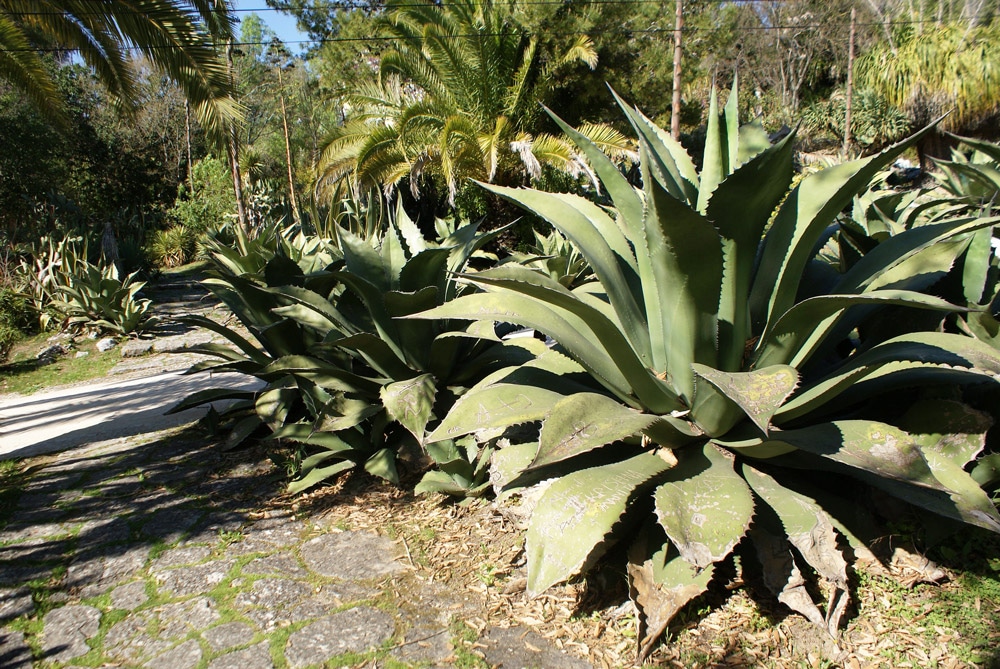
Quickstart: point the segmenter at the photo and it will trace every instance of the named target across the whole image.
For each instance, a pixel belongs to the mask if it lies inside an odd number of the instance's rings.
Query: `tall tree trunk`
[[[189,101],[185,98],[184,104],[185,110],[186,149],[187,153],[187,178],[191,196],[194,197],[194,187],[193,176],[192,155],[190,106]]]
[[[239,155],[239,143],[238,128],[235,123],[230,123],[228,128],[227,145],[227,152],[229,160],[236,201],[238,222],[245,232],[250,233],[250,228],[245,204]],[[234,79],[234,72],[232,56],[232,42],[227,43],[226,55],[230,78]]]
[[[680,135],[681,95],[681,70],[682,48],[683,8],[683,0],[675,0],[676,4],[675,19],[674,41],[672,105],[671,110],[671,134],[674,139],[679,139]]]
[[[292,211],[293,220],[296,225],[301,225],[300,214],[298,208],[295,188],[294,184],[288,125],[285,100],[283,87],[282,70],[279,64],[278,68],[279,90],[280,107],[281,107],[284,137],[286,153],[286,161],[289,189],[290,202]]]
[[[843,150],[845,157],[849,156],[851,140],[852,107],[853,97],[853,69],[855,54],[856,20],[856,10],[852,6],[851,13],[851,19],[849,35],[849,45],[847,73],[845,111],[845,122]]]

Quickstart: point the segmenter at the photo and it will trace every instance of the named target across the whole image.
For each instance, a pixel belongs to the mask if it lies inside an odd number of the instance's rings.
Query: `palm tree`
[[[231,95],[231,77],[217,47],[231,38],[234,24],[226,0],[0,0],[0,76],[15,86],[52,118],[59,119],[63,114],[63,102],[59,97],[53,76],[42,55],[47,52],[74,51],[88,65],[114,98],[126,108],[135,99],[138,81],[130,53],[134,49],[179,84],[209,136],[223,141],[227,129],[239,116],[239,106]]]
[[[575,175],[590,174],[571,143],[556,136],[537,133],[541,112],[540,105],[552,76],[565,67],[581,62],[594,67],[598,58],[589,37],[576,37],[559,53],[548,53],[518,18],[516,4],[511,0],[456,0],[443,5],[405,0],[405,4],[391,5],[382,26],[395,45],[381,57],[377,79],[360,83],[347,97],[352,116],[325,147],[320,165],[321,183],[330,184],[346,176],[358,187],[378,184],[390,190],[407,177],[415,197],[422,176],[433,175],[444,181],[452,205],[461,179],[470,178],[510,185],[538,177],[544,163]],[[607,126],[585,126],[580,129],[620,158],[631,149],[625,137]]]

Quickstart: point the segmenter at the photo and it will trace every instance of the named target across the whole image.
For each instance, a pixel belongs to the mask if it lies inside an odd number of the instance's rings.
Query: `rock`
[[[339,613],[313,623],[294,633],[289,637],[285,650],[285,655],[290,667],[294,669],[311,665],[323,663],[330,658],[349,652],[362,653],[378,646],[391,637],[395,630],[393,619],[389,614],[370,607],[361,606]]]
[[[213,652],[218,652],[246,644],[253,640],[255,633],[254,629],[247,623],[236,621],[217,626],[206,630],[203,635]],[[271,656],[268,652],[268,661]]]
[[[136,609],[148,600],[145,581],[138,581],[120,586],[111,591],[110,596],[112,606],[117,609],[130,610]]]
[[[230,653],[216,658],[208,665],[208,669],[273,669],[274,665],[271,657],[268,643],[265,641],[248,648]]]
[[[120,347],[121,356],[126,358],[133,357],[138,357],[149,353],[153,347],[153,340],[144,340],[134,339],[126,342]]]
[[[10,589],[0,589],[0,623],[13,619],[26,614],[31,614],[34,610],[34,606],[30,590],[26,587],[21,587]],[[0,666],[6,666],[1,661]]]
[[[77,351],[74,357],[78,359],[81,358],[88,357],[90,352],[86,351]]]
[[[97,341],[95,345],[98,351],[102,352],[106,352],[116,347],[119,343],[115,339],[110,337],[106,337],[101,339]]]
[[[0,629],[0,666],[10,669],[29,669],[33,666],[31,649],[26,642],[23,633],[5,629]]]
[[[90,648],[85,641],[97,634],[99,629],[100,611],[93,607],[81,605],[71,605],[53,610],[44,616],[42,638],[43,658],[48,662],[65,662],[90,652]]]
[[[149,669],[194,669],[202,659],[202,649],[196,640],[190,639],[156,657],[145,665]]]
[[[207,592],[223,581],[235,562],[234,558],[209,562],[201,565],[167,570],[162,572],[155,573],[161,589],[173,596],[184,596]]]
[[[247,610],[246,615],[264,628],[273,628],[284,622],[295,622],[289,612],[292,607],[309,597],[313,592],[313,588],[308,583],[284,579],[264,578],[255,582],[246,590],[238,594],[234,600],[234,605]]]
[[[339,533],[323,535],[308,541],[301,548],[301,555],[308,568],[318,574],[348,580],[361,580],[374,578],[402,571],[405,567],[395,558],[396,548],[393,540],[370,533],[348,531]]]
[[[53,362],[58,358],[64,356],[69,353],[69,349],[67,346],[60,344],[53,344],[40,350],[36,357],[40,362],[47,363]]]
[[[502,628],[494,627],[479,641],[486,646],[482,651],[489,666],[518,667],[546,667],[546,669],[591,669],[592,665],[587,661],[564,652],[554,647],[550,642],[534,632],[520,627]]]
[[[271,575],[300,578],[308,577],[308,571],[300,565],[297,559],[292,554],[276,554],[254,560],[242,568],[244,574],[265,575]]]

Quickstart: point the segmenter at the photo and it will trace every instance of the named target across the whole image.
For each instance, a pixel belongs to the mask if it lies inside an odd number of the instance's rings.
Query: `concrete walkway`
[[[114,438],[142,435],[193,422],[205,414],[207,408],[197,408],[171,415],[164,415],[167,410],[194,392],[215,387],[254,388],[260,385],[257,379],[238,374],[199,374],[184,376],[180,370],[131,380],[119,380],[60,389],[31,395],[0,400],[0,458],[23,457],[55,452]]]

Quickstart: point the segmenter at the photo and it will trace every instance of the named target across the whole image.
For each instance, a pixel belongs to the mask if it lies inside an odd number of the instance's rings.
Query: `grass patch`
[[[46,345],[50,333],[44,333],[21,341],[13,350],[10,361],[0,366],[0,393],[13,393],[28,395],[45,389],[84,381],[105,376],[114,365],[121,360],[120,351],[116,348],[106,352],[97,351],[95,341],[80,337],[77,342],[77,350],[88,352],[86,357],[76,358],[72,352],[50,364],[41,364],[36,357],[38,351]]]
[[[452,636],[451,641],[455,658],[453,666],[459,669],[489,669],[490,666],[482,656],[474,651],[472,647],[479,637],[477,631],[463,621],[455,619],[449,627]]]

